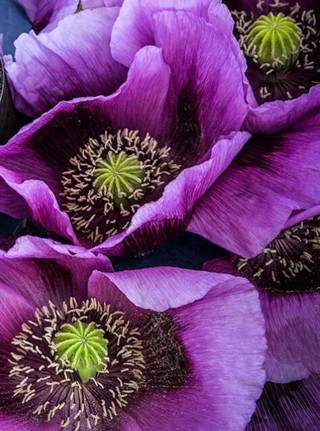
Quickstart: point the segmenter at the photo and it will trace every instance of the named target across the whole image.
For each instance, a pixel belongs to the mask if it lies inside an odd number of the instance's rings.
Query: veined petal
[[[231,165],[208,192],[196,207],[188,230],[200,234],[215,243],[244,257],[251,257],[257,255],[285,226],[292,211],[303,210],[311,208],[319,202],[320,153],[319,152],[319,124],[320,114],[319,110],[312,113],[292,127],[277,134],[269,135],[257,135],[252,138]]]
[[[134,420],[135,429],[137,423],[142,431],[152,430],[159,431],[164,428],[175,430],[213,430],[243,430],[255,407],[255,399],[260,394],[264,379],[264,374],[261,369],[264,357],[264,326],[257,300],[257,295],[246,280],[225,275],[161,267],[105,274],[105,276],[134,303],[139,307],[161,311],[166,310],[179,329],[178,335],[190,364],[188,380],[185,386],[172,392],[145,395],[128,408],[128,412]],[[244,340],[241,335],[243,331],[250,335]],[[107,297],[109,289],[105,286]],[[190,411],[190,404],[195,408]]]
[[[320,418],[319,408],[320,398],[320,374],[314,374],[306,379],[286,384],[275,384],[270,382],[266,383],[262,395],[258,401],[255,413],[245,431],[281,431],[285,430],[298,431],[302,430],[317,431]]]
[[[6,56],[6,67],[15,105],[23,113],[31,117],[35,117],[47,111],[59,101],[84,96],[109,95],[124,82],[127,70],[112,59],[109,48],[111,29],[118,12],[118,8],[102,8],[94,11],[88,10],[68,17],[60,21],[58,26],[51,31],[37,35],[32,31],[28,34],[21,35],[15,43],[16,48],[15,61],[10,56]]]

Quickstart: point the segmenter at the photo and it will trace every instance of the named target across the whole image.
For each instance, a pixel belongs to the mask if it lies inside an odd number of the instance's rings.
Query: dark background
[[[161,265],[183,267],[193,269],[201,269],[203,263],[208,260],[226,253],[223,250],[200,237],[186,232],[183,236],[165,246],[161,247],[158,251],[143,257],[135,258],[124,257],[112,259],[116,270],[138,268]],[[14,41],[21,33],[30,31],[31,24],[21,8],[16,4],[14,0],[0,0],[0,31],[4,36],[3,42],[4,54],[10,54],[14,55]],[[44,233],[37,229],[30,223],[22,223],[21,221],[13,219],[3,214],[0,214],[0,236],[32,234],[42,236],[46,236]]]

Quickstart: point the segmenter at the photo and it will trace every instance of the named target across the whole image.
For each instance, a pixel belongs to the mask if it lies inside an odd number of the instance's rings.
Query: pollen
[[[132,217],[143,204],[157,199],[167,183],[177,176],[181,167],[170,157],[171,149],[167,146],[160,147],[157,141],[148,134],[141,138],[138,131],[131,131],[124,129],[114,134],[107,131],[97,139],[92,139],[73,157],[69,161],[70,167],[62,175],[62,206],[69,216],[75,230],[80,233],[81,239],[91,244],[101,243],[108,238],[126,229],[130,224]]]
[[[31,416],[49,422],[60,418],[60,430],[96,429],[97,424],[103,422],[108,430],[108,425],[128,403],[133,394],[139,390],[145,367],[145,359],[142,351],[143,347],[140,333],[137,327],[132,326],[130,321],[126,320],[123,312],[111,309],[110,304],[102,304],[93,299],[78,303],[74,297],[67,301],[58,309],[52,302],[35,311],[35,318],[22,325],[22,330],[12,341],[13,350],[9,362],[11,366],[9,377],[14,383],[13,396],[21,401],[21,406],[29,406],[28,410]]]
[[[318,270],[320,262],[320,217],[315,217],[304,221],[284,231],[275,238],[260,254],[255,257],[250,259],[240,258],[236,263],[236,267],[242,276],[246,277],[257,287],[270,292],[294,293],[303,292],[312,292],[320,289],[320,274]]]

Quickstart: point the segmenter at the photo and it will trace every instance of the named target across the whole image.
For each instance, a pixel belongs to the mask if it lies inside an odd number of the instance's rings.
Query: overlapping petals
[[[320,171],[319,160],[319,123],[320,113],[319,109],[314,109],[307,115],[303,115],[292,127],[284,126],[282,130],[273,134],[268,134],[266,124],[263,130],[264,134],[254,135],[233,162],[228,170],[222,175],[197,206],[188,229],[193,232],[200,234],[229,250],[245,257],[252,257],[259,253],[285,226],[292,212],[311,208],[318,203],[320,191],[318,187]]]
[[[95,249],[120,254],[129,250],[139,252],[151,249],[177,234],[186,226],[194,205],[230,163],[248,139],[248,133],[239,132],[247,112],[246,91],[243,85],[243,74],[236,57],[230,54],[227,63],[220,54],[230,48],[229,40],[220,28],[208,27],[203,32],[201,19],[182,12],[165,12],[157,15],[157,37],[162,48],[146,47],[137,52],[126,82],[113,96],[82,99],[62,103],[23,130],[0,151],[0,163],[3,168],[3,181],[0,185],[3,195],[8,193],[8,186],[18,193],[9,206],[1,206],[1,210],[17,217],[21,216],[21,196],[26,201],[25,216],[31,213],[32,219],[49,231],[72,240],[76,244],[84,241],[74,232],[67,214],[61,210],[62,175],[68,168],[70,158],[76,155],[90,138],[97,138],[109,128],[138,130],[141,137],[147,133],[157,140],[160,146],[169,145],[174,159],[181,167],[181,174],[167,183],[162,195],[151,199],[136,212],[127,230],[110,238]],[[189,37],[183,41],[189,48],[181,52],[181,40],[176,37],[176,29],[182,38]],[[212,43],[206,43],[210,38],[217,46],[212,51]],[[25,166],[26,153],[31,163]]]
[[[252,286],[243,278],[164,267],[150,269],[112,273],[107,258],[84,253],[72,246],[63,246],[48,240],[25,237],[20,239],[14,248],[0,255],[0,290],[2,306],[7,312],[1,314],[0,323],[1,364],[7,369],[5,358],[10,352],[10,340],[20,332],[22,323],[32,318],[35,308],[50,304],[58,308],[72,296],[77,301],[93,298],[101,304],[111,304],[112,309],[122,310],[131,324],[143,327],[144,322],[152,312],[165,317],[176,328],[177,338],[183,347],[189,370],[185,381],[179,387],[154,390],[147,387],[137,393],[120,413],[120,429],[147,431],[151,429],[160,430],[167,426],[175,430],[211,430],[213,425],[218,430],[243,430],[255,409],[255,401],[260,395],[264,380],[263,364],[265,348],[264,325],[257,295]],[[24,406],[19,406],[20,416],[6,410],[6,405],[1,402],[0,429],[15,425],[17,429],[31,429],[32,422]],[[39,422],[40,429],[51,430],[60,429],[55,414],[55,421]],[[2,401],[9,396],[11,385],[0,387]],[[89,272],[94,269],[98,270],[88,280]],[[240,338],[244,331],[247,335],[244,341]],[[190,410],[191,402],[198,414]],[[150,332],[146,342],[153,341]],[[162,340],[157,338],[157,346],[161,346]],[[32,373],[28,376],[32,382]],[[6,381],[3,374],[2,382]]]
[[[38,32],[44,29],[44,27],[46,31],[55,27],[59,21],[67,16],[74,14],[76,11],[80,0],[16,0],[23,8],[31,21],[32,21],[34,29]]]
[[[109,45],[112,27],[119,11],[118,6],[93,10],[87,10],[71,15],[60,21],[56,28],[37,35],[32,31],[28,34],[22,34],[15,42],[16,49],[14,62],[11,56],[6,57],[6,68],[15,106],[22,112],[31,117],[36,117],[54,106],[57,102],[83,96],[107,95],[119,88],[126,78],[126,69],[111,58]]]
[[[285,383],[306,378],[315,373],[319,373],[319,357],[320,351],[319,322],[320,294],[317,287],[318,243],[318,218],[306,220],[319,207],[315,207],[312,211],[304,212],[291,218],[293,232],[287,229],[283,235],[266,247],[261,255],[248,260],[238,260],[236,256],[228,257],[212,260],[204,265],[205,270],[236,275],[245,274],[257,287],[266,324],[266,332],[268,349],[265,366],[268,379],[276,383]]]

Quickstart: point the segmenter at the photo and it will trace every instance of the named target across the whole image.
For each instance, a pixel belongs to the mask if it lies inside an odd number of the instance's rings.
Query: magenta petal
[[[104,7],[108,7],[121,6],[123,2],[123,0],[81,0],[81,4],[83,9],[94,9]]]
[[[15,192],[15,190],[10,186],[16,183],[23,182],[19,175],[4,168],[0,166],[0,197],[1,195],[0,204],[0,211],[9,215],[16,218],[23,218],[29,216],[29,210],[27,205],[25,201],[22,196]]]
[[[60,101],[82,96],[108,95],[114,91],[124,82],[127,70],[112,59],[109,48],[111,29],[118,12],[118,8],[104,8],[92,11],[88,10],[68,17],[60,22],[58,27],[49,32],[37,35],[33,32],[21,35],[15,43],[16,50],[14,63],[10,57],[6,57],[6,68],[16,107],[28,116],[35,117],[48,110]]]
[[[179,336],[191,365],[189,381],[183,389],[156,394],[147,394],[130,407],[128,411],[142,431],[170,429],[171,430],[228,431],[243,430],[255,407],[255,400],[260,394],[264,379],[262,368],[265,348],[264,331],[264,324],[256,294],[253,288],[245,279],[196,271],[192,271],[175,268],[148,268],[150,269],[119,272],[106,275],[130,300],[140,307],[153,309],[159,311],[172,309],[169,313],[180,329]]]
[[[164,311],[170,308],[176,308],[188,304],[201,298],[211,289],[217,287],[221,283],[230,281],[233,277],[226,275],[220,275],[216,278],[210,273],[166,267],[158,267],[139,270],[124,271],[105,274],[105,277],[111,281],[130,301],[140,308],[151,309],[157,311]]]
[[[236,158],[231,165],[219,178],[196,207],[188,230],[200,234],[217,244],[233,252],[245,257],[251,257],[257,255],[284,228],[288,219],[294,210],[302,210],[311,208],[319,203],[320,187],[320,128],[319,124],[320,112],[310,114],[292,128],[275,135],[258,135],[252,138]]]
[[[289,294],[285,295],[269,294],[260,291],[260,299],[262,308],[266,322],[266,334],[268,342],[268,349],[265,367],[268,380],[279,383],[285,383],[294,380],[299,380],[307,377],[312,373],[320,373],[320,323],[319,319],[320,299],[320,293],[306,294]]]
[[[320,374],[315,374],[304,380],[281,385],[268,382],[265,386],[263,393],[257,404],[256,410],[249,424],[245,431],[282,431],[286,430],[295,431],[319,431],[320,415],[319,411],[320,399]]]
[[[125,0],[120,11],[119,17],[116,22],[113,29],[111,43],[111,49],[113,57],[121,63],[129,67],[137,51],[145,46],[154,44],[152,16],[155,12],[167,10],[172,10],[176,11],[181,10],[191,12],[196,15],[207,17],[209,4],[214,2],[210,0],[164,0],[150,1],[146,2],[141,0]]]
[[[39,307],[47,303],[49,299],[59,304],[64,300],[74,296],[80,299],[85,299],[87,295],[87,282],[93,270],[102,270],[107,271],[112,269],[109,258],[101,256],[96,256],[89,252],[81,248],[67,245],[62,245],[53,241],[28,236],[19,238],[14,246],[7,252],[1,252],[0,257],[0,282],[8,286],[14,291],[18,292],[27,300],[32,297],[36,307]]]
[[[320,85],[316,85],[310,89],[309,93],[301,95],[299,98],[293,100],[281,101],[276,101],[262,104],[262,105],[256,108],[250,108],[248,115],[245,122],[245,130],[247,130],[251,133],[272,133],[277,132],[288,127],[294,126],[297,121],[306,114],[320,105]]]
[[[286,383],[295,380],[299,380],[307,377],[312,373],[320,373],[320,364],[319,360],[320,352],[320,324],[318,316],[320,307],[320,293],[300,294],[286,293],[288,294],[279,294],[267,292],[257,289],[259,293],[260,301],[266,324],[266,333],[268,348],[265,366],[268,380],[278,383]],[[235,275],[240,274],[232,264],[228,257],[211,260],[203,265],[206,271],[221,272]]]
[[[31,299],[25,297],[10,287],[9,283],[6,284],[1,277],[0,282],[0,302],[1,306],[0,321],[0,347],[2,349],[10,343],[15,335],[20,331],[21,325],[24,321],[29,319],[32,315],[35,309],[35,305]]]
[[[33,22],[34,28],[38,31],[49,25],[50,28],[52,28],[58,24],[59,20],[63,18],[76,12],[79,0],[16,0],[24,9],[29,19]]]

